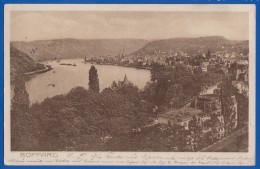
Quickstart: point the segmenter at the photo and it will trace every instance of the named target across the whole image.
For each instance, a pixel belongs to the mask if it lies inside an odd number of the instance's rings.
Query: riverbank
[[[151,70],[152,68],[144,66],[130,65],[123,65],[115,63],[102,63],[87,61],[83,62],[86,63],[88,63],[100,65],[108,65],[117,66],[126,67],[140,69]]]
[[[43,73],[47,72],[53,69],[52,68],[50,65],[45,65],[47,66],[43,66],[46,68],[38,70],[30,72],[23,73],[22,75],[27,76],[32,76]]]

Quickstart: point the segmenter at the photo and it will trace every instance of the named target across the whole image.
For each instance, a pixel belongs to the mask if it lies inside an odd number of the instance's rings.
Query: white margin
[[[234,166],[250,166],[255,165],[255,106],[256,108],[255,101],[255,59],[256,55],[255,24],[256,20],[255,11],[255,5],[201,5],[172,5],[168,4],[160,5],[156,4],[150,5],[88,5],[81,4],[77,5],[70,4],[66,5],[56,4],[39,4],[35,5],[29,4],[17,4],[11,5],[5,5],[4,26],[4,108],[4,163],[7,165],[128,165],[136,165],[141,166],[152,165],[156,166],[169,165],[173,166],[178,165],[192,166],[196,165],[203,166],[218,166],[222,165],[227,166],[233,165]],[[11,152],[10,149],[10,13],[13,11],[165,11],[210,12],[249,12],[249,97],[249,150],[247,153],[233,152],[222,153],[218,152],[150,152],[69,152]],[[127,157],[138,158],[140,162],[134,163],[128,162]],[[121,156],[126,158],[125,161],[118,162],[112,157],[117,157]],[[45,153],[49,153],[49,157],[45,157],[39,158],[39,154],[42,155]],[[89,161],[94,158],[97,161]],[[152,159],[157,162],[153,163]],[[81,156],[83,160],[79,160]],[[69,163],[65,161],[69,159]]]

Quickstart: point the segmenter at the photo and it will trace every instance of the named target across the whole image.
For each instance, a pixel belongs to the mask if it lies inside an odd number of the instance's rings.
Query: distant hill
[[[117,55],[124,50],[124,54],[128,54],[133,52],[143,47],[149,41],[140,39],[100,39],[92,40],[70,39],[59,39],[55,40],[43,40],[27,42],[21,42],[19,41],[11,42],[12,45],[23,52],[27,54],[35,60],[38,61],[43,61],[50,60],[56,58],[62,59],[65,58],[84,58],[85,56],[89,57],[94,56],[106,56],[110,55],[113,56]]]
[[[207,50],[211,50],[211,52],[220,51],[242,52],[244,53],[248,52],[248,41],[232,41],[220,36],[208,36],[210,37],[189,38],[174,38],[161,40],[157,40],[149,42],[142,48],[131,54],[135,55],[140,54],[145,54],[150,55],[154,53],[154,51],[159,51],[163,52],[172,51],[183,51],[188,53],[189,54],[195,54],[199,52],[207,52]]]
[[[15,76],[15,75],[19,74],[33,71],[41,69],[45,68],[44,67],[43,65],[37,63],[30,57],[26,54],[17,49],[13,46],[11,44],[10,49],[10,64],[11,70],[10,68],[11,75],[11,79],[12,81]]]

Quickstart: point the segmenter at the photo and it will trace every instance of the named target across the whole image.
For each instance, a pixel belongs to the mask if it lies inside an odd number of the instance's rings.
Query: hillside
[[[117,55],[124,50],[125,54],[131,53],[143,47],[148,41],[139,39],[101,39],[91,40],[69,39],[59,39],[55,40],[43,40],[27,42],[11,42],[16,48],[27,54],[35,60],[38,61],[42,61],[51,60],[55,58],[59,59],[66,58],[84,58],[85,56],[89,57],[94,56],[106,56],[110,55],[113,56]]]
[[[210,37],[189,38],[175,38],[160,40],[152,41],[148,43],[142,48],[131,54],[135,55],[140,54],[145,54],[149,55],[154,54],[155,51],[165,52],[176,51],[182,51],[186,52],[191,55],[194,54],[201,52],[206,52],[207,50],[211,50],[211,52],[221,51],[236,52],[247,53],[248,51],[248,41],[232,41],[220,36],[208,36]]]
[[[10,68],[11,76],[11,80],[13,80],[14,76],[18,74],[23,73],[29,72],[41,69],[45,68],[44,67],[43,65],[37,63],[30,57],[26,54],[17,49],[11,45],[10,50],[10,60],[11,70]]]

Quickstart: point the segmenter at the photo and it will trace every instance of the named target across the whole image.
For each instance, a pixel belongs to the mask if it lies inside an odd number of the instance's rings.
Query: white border
[[[42,4],[33,5],[25,4],[20,4],[18,5],[5,5],[4,28],[5,41],[4,46],[4,114],[4,161],[6,165],[140,165],[152,165],[156,166],[167,165],[180,165],[191,166],[195,165],[206,166],[211,165],[216,166],[223,165],[227,166],[232,165],[240,166],[241,165],[255,165],[255,53],[255,23],[256,19],[255,14],[255,5],[167,5],[159,5],[155,4],[151,5],[76,5],[69,4],[69,5],[54,4],[50,5]],[[11,152],[10,149],[10,12],[13,11],[171,11],[204,12],[249,12],[249,94],[249,151],[246,153],[237,153],[197,152],[148,152],[150,153],[142,152],[32,152],[26,152],[29,154],[23,154],[24,152]]]

